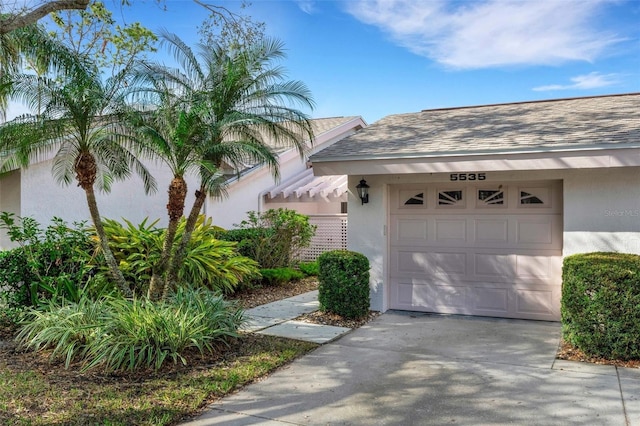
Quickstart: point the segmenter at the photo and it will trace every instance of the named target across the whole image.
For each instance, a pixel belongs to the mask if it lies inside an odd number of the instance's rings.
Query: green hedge
[[[355,252],[342,250],[336,250],[323,253],[318,259],[319,269],[319,301],[321,310],[335,313],[347,318],[361,318],[368,314],[370,305],[369,290],[369,261],[364,255]]]
[[[292,281],[296,281],[304,278],[304,274],[301,272],[292,268],[282,268],[260,269],[260,273],[262,277],[262,283],[267,285],[276,286],[285,284]]]
[[[319,274],[319,268],[317,260],[316,261],[310,262],[300,262],[298,265],[298,269],[306,276],[318,276]]]
[[[565,257],[563,267],[563,284],[561,309],[564,339],[580,349],[588,355],[614,359],[640,359],[640,256],[628,254],[612,253],[589,253]]]

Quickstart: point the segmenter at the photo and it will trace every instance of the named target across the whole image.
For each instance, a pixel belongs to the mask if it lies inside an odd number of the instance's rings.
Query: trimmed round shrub
[[[589,253],[570,256],[564,259],[563,270],[563,283],[561,309],[564,339],[580,349],[588,355],[613,359],[640,359],[640,256],[630,254],[612,253]]]
[[[356,252],[341,250],[336,250],[323,253],[318,259],[319,271],[319,296],[320,310],[332,312],[347,318],[361,318],[368,314],[370,305],[369,272],[370,267],[367,257]]]

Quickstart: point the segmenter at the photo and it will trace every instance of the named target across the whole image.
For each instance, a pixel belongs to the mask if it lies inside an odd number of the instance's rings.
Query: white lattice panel
[[[309,215],[309,223],[317,226],[316,233],[311,242],[310,246],[302,250],[299,256],[299,260],[304,261],[315,261],[319,255],[327,251],[347,248],[347,214],[341,214],[339,215]]]

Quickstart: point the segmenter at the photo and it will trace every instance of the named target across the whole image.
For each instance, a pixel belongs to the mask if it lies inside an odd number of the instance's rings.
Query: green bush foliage
[[[304,274],[301,272],[292,268],[286,268],[262,269],[261,268],[260,273],[262,276],[262,283],[267,285],[271,285],[275,286],[285,284],[292,281],[296,281],[304,278]]]
[[[232,229],[220,232],[217,236],[220,239],[225,241],[236,242],[239,253],[243,256],[251,258],[255,260],[256,254],[256,247],[260,241],[268,240],[270,234],[268,230],[261,228],[239,228],[235,229]]]
[[[561,309],[564,339],[584,351],[587,355],[615,359],[640,359],[640,256],[628,254],[612,253],[589,253],[565,257],[563,267],[563,283]]]
[[[23,306],[35,306],[50,299],[63,298],[70,300],[78,300],[79,291],[91,277],[93,270],[91,253],[93,253],[91,235],[84,223],[74,223],[72,227],[60,218],[53,218],[51,224],[45,229],[35,220],[29,217],[17,218],[12,213],[2,212],[0,216],[0,228],[6,230],[11,240],[19,245],[17,248],[0,253],[0,298],[8,307],[15,308]]]
[[[18,343],[31,350],[52,349],[51,358],[63,359],[67,368],[74,361],[84,362],[84,369],[99,367],[109,371],[148,368],[158,369],[168,360],[185,364],[184,352],[190,349],[196,349],[201,352],[214,352],[218,344],[227,342],[228,338],[237,337],[237,331],[243,321],[243,310],[207,289],[179,288],[169,301],[156,303],[143,299],[130,300],[112,296],[106,296],[93,300],[83,296],[75,303],[64,301],[52,301],[43,309],[30,311],[31,319],[23,325],[17,337]]]
[[[319,268],[318,261],[313,261],[315,262],[300,262],[298,265],[298,269],[306,276],[318,276],[319,274]]]
[[[181,282],[221,291],[227,293],[232,293],[241,282],[259,275],[257,263],[251,259],[240,255],[234,242],[218,240],[216,237],[221,234],[222,229],[212,225],[212,219],[200,216],[191,238],[184,261],[178,275]],[[113,220],[105,220],[105,231],[109,239],[109,243],[124,275],[132,283],[136,294],[141,295],[146,293],[152,270],[159,260],[164,240],[165,229],[155,228],[157,221],[148,224],[146,220],[137,226],[125,220],[123,224]],[[175,239],[177,243],[183,236],[186,221],[184,217],[179,224]]]
[[[35,295],[37,295],[37,279],[28,263],[27,256],[24,249],[20,248],[16,248],[11,250],[0,252],[0,301],[6,308],[13,309],[31,305],[31,284],[35,284]]]
[[[319,301],[321,310],[335,313],[347,318],[361,318],[368,314],[370,303],[369,278],[369,261],[363,254],[344,250],[336,250],[323,253],[318,257],[319,271]]]
[[[248,213],[248,219],[243,221],[238,225],[239,229],[227,231],[220,236],[221,239],[238,242],[240,253],[257,261],[261,268],[270,269],[292,266],[296,256],[302,248],[307,247],[315,233],[316,227],[310,224],[308,216],[300,214],[292,210],[279,208],[267,210],[261,214],[253,211]]]

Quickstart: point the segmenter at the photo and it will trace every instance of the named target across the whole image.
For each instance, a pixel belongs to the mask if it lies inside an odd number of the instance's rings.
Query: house
[[[208,199],[204,207],[204,212],[213,218],[215,224],[224,228],[231,228],[245,218],[248,211],[262,211],[272,208],[289,208],[308,215],[331,214],[345,213],[347,198],[347,176],[314,176],[307,158],[301,159],[297,149],[288,149],[279,149],[278,155],[281,175],[279,182],[275,182],[269,170],[261,165],[246,165],[245,170],[234,170],[230,175],[228,183],[228,195],[224,200]],[[313,144],[308,146],[311,155],[354,133],[367,125],[361,117],[352,116],[316,119],[312,120],[314,139]]]
[[[390,309],[559,321],[562,257],[580,252],[609,251],[640,253],[640,93],[629,94],[430,110],[409,114],[391,115],[311,157],[316,176],[348,175],[349,195],[348,248],[365,254],[371,262],[371,309],[383,311]],[[362,179],[369,187],[368,203],[360,202],[356,189]]]
[[[248,210],[261,211],[269,208],[286,207],[298,210],[306,214],[332,214],[343,212],[346,201],[346,176],[341,179],[333,177],[314,177],[305,158],[301,158],[297,150],[274,147],[279,159],[281,180],[276,183],[270,172],[261,165],[246,165],[245,169],[231,171],[228,184],[228,197],[222,200],[209,198],[203,207],[203,213],[212,217],[214,224],[229,229],[244,219]],[[20,216],[30,216],[46,226],[55,215],[69,222],[90,220],[84,192],[74,184],[64,187],[56,183],[51,173],[52,155],[32,163],[28,169],[15,170],[0,176],[0,211],[8,211]],[[136,224],[147,218],[154,220],[159,219],[159,227],[166,224],[167,188],[171,179],[169,170],[164,165],[148,161],[147,165],[158,184],[158,190],[156,194],[145,195],[139,178],[135,177],[123,182],[115,182],[108,194],[97,194],[99,208],[103,218],[119,219],[124,218]],[[314,142],[308,146],[310,154],[328,146],[367,125],[361,117],[313,118]],[[187,210],[193,202],[193,193],[197,187],[197,178],[186,176],[189,192],[186,202]],[[6,249],[12,246],[7,236],[3,233],[0,237],[0,249]],[[280,188],[286,181],[288,188]],[[294,189],[293,194],[288,191],[289,187]]]

